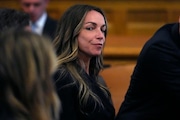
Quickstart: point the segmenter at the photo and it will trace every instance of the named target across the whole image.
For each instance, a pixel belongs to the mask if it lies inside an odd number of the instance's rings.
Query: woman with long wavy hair
[[[67,10],[63,15],[59,21],[56,34],[56,37],[54,41],[54,44],[58,59],[58,70],[54,77],[57,91],[62,103],[62,107],[61,120],[113,120],[115,113],[113,103],[112,105],[111,95],[107,87],[99,82],[98,78],[100,70],[104,69],[103,68],[103,61],[102,52],[105,42],[107,31],[107,21],[103,11],[99,8],[94,6],[88,5],[74,5]]]

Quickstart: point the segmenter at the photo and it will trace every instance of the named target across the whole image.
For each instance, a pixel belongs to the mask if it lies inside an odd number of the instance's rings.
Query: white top
[[[47,18],[47,14],[45,11],[42,16],[34,23],[30,22],[32,27],[32,31],[40,35],[42,35],[43,30],[45,23],[45,22]]]

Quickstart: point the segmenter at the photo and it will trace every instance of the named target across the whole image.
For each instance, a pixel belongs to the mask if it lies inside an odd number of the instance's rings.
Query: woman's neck
[[[90,60],[92,58],[85,56],[83,56],[82,54],[78,56],[79,60],[79,63],[81,67],[85,70],[87,74],[89,74],[89,70]]]

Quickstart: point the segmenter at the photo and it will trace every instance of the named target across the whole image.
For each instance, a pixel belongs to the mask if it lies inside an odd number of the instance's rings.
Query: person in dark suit
[[[43,33],[41,34],[50,36],[51,39],[54,40],[54,38],[56,30],[57,25],[57,21],[53,19],[48,16],[45,23],[43,31]]]
[[[47,13],[46,11],[47,5],[48,7],[49,0],[20,0],[21,8],[22,6],[23,11],[29,14],[30,16],[30,20],[32,28],[32,32],[33,31],[38,34],[43,35],[41,34],[48,36],[53,40],[54,38],[55,33],[57,25],[57,20],[52,19]]]
[[[137,63],[134,69],[134,71],[131,77],[131,80],[129,88],[125,96],[125,99],[120,107],[119,111],[117,115],[116,120],[165,120],[163,119],[170,120],[179,120],[180,118],[179,112],[180,104],[180,38],[179,23],[170,23],[161,27],[145,44],[138,58]]]

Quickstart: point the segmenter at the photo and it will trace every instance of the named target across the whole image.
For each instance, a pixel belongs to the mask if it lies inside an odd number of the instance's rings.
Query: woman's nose
[[[101,31],[103,30],[99,30],[95,31],[98,32],[96,34],[97,38],[102,39],[105,37],[104,34],[105,33]]]

